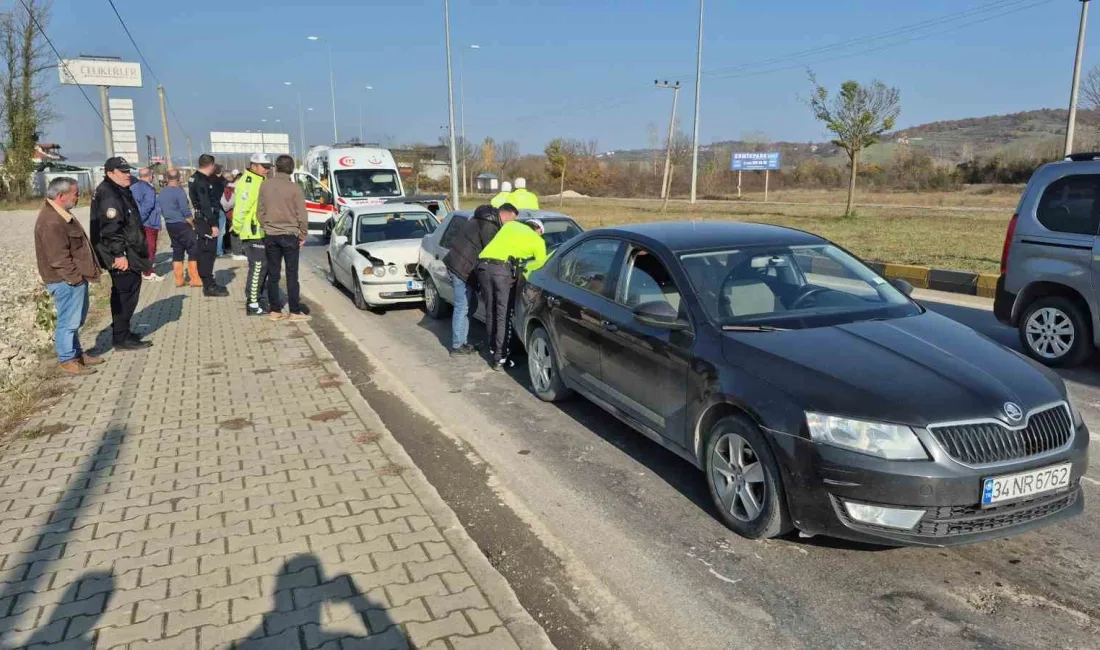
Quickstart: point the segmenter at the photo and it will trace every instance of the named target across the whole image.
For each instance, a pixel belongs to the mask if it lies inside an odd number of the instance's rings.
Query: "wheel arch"
[[[713,427],[717,422],[726,417],[733,416],[742,417],[755,425],[763,431],[767,430],[756,415],[750,410],[731,401],[721,400],[708,405],[697,419],[694,429],[693,454],[698,467],[703,468],[705,463],[704,454],[704,446],[706,438]],[[768,436],[764,435],[765,440],[773,447],[772,452],[776,451]]]

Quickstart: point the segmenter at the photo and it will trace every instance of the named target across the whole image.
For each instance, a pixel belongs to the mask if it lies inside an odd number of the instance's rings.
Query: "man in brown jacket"
[[[301,302],[298,276],[299,252],[304,245],[308,234],[308,215],[303,194],[291,178],[294,168],[294,159],[288,155],[279,155],[275,161],[273,175],[261,185],[257,209],[257,218],[265,234],[264,242],[268,265],[268,297],[270,304],[270,320],[299,322],[309,320],[308,314]],[[283,307],[279,290],[280,273],[284,259],[286,264],[287,300],[290,312],[289,317],[281,312]]]
[[[60,176],[50,182],[47,189],[47,199],[39,213],[35,226],[35,249],[39,274],[54,302],[57,314],[55,333],[55,348],[62,371],[70,375],[95,374],[93,367],[103,361],[99,358],[85,354],[79,340],[79,330],[87,317],[89,302],[89,282],[98,282],[100,271],[86,233],[70,211],[78,203],[79,189],[76,179]]]

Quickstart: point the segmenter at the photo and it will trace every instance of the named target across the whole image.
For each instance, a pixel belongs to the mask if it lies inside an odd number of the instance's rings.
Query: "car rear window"
[[[1064,177],[1050,184],[1043,193],[1037,208],[1037,220],[1047,229],[1055,232],[1090,235],[1096,235],[1100,226],[1100,215],[1097,204],[1099,180],[1098,176],[1076,175]]]

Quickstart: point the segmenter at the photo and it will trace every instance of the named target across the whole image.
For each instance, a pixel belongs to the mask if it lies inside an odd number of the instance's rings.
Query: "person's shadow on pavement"
[[[59,643],[65,635],[70,637],[63,645],[68,650],[92,650],[95,645],[94,628],[105,611],[115,591],[115,583],[113,575],[106,571],[96,571],[84,575],[69,585],[51,614],[48,621],[43,622],[26,642],[18,647],[25,648],[36,647],[37,644],[50,644]],[[81,611],[82,616],[72,617],[71,606],[78,600],[97,599]],[[81,598],[80,592],[85,585],[95,590],[94,594]]]
[[[276,576],[274,609],[265,614],[260,624],[244,639],[235,643],[236,650],[263,650],[272,646],[273,637],[286,634],[298,639],[297,627],[303,630],[308,647],[315,648],[340,639],[369,637],[377,647],[407,647],[407,641],[382,604],[375,602],[360,592],[349,574],[343,574],[326,578],[320,560],[313,554],[295,556],[284,563]],[[322,607],[325,603],[350,605],[365,632],[357,631],[325,630],[326,624],[347,629],[348,621],[322,621]]]

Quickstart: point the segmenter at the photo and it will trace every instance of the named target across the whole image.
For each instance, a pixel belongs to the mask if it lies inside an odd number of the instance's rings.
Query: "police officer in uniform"
[[[113,343],[115,350],[137,350],[151,347],[151,343],[140,339],[130,328],[130,322],[139,300],[143,272],[151,271],[153,267],[141,222],[141,215],[130,189],[132,180],[130,164],[122,157],[111,157],[105,162],[105,179],[96,189],[91,202],[90,240],[102,267],[108,269],[112,280],[110,299]]]
[[[224,297],[229,295],[228,290],[215,282],[214,265],[217,252],[217,243],[222,234],[219,229],[220,201],[224,191],[220,180],[215,176],[215,158],[208,154],[202,154],[198,161],[198,169],[191,178],[189,190],[191,202],[194,210],[195,247],[199,275],[203,284],[203,295],[209,297]]]

